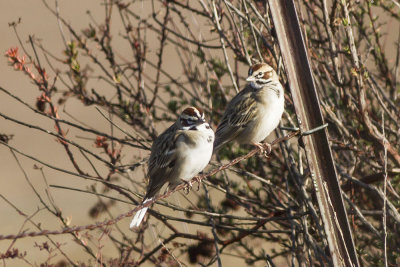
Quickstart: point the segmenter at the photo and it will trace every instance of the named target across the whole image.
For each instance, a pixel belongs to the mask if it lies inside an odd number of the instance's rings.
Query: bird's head
[[[260,63],[252,65],[249,69],[248,74],[246,81],[249,82],[252,87],[256,89],[260,89],[261,88],[268,83],[274,80],[279,80],[278,76],[273,68],[269,65],[265,63]]]
[[[179,117],[179,123],[182,129],[189,130],[195,128],[200,125],[206,123],[203,110],[192,106],[193,107],[189,107],[182,111],[181,115]]]

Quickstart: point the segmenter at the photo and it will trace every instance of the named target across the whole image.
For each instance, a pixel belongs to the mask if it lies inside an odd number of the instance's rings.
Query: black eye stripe
[[[198,118],[188,117],[190,118],[185,118],[185,120],[192,122],[193,122],[198,120]]]
[[[184,126],[188,126],[193,125],[193,121],[190,121],[185,119],[181,119],[181,121],[180,121],[183,127]]]
[[[200,120],[197,118],[190,117],[188,118],[181,118],[180,123],[184,126],[190,126],[195,124]]]
[[[272,77],[277,74],[274,74],[274,69],[269,65],[265,63],[258,63],[251,66],[248,71],[248,76],[251,77],[261,80],[268,80],[272,78]]]
[[[185,119],[192,118],[192,120],[196,120],[203,119],[204,121],[204,113],[202,109],[200,108],[190,107],[188,108],[187,108],[182,112],[181,117]]]

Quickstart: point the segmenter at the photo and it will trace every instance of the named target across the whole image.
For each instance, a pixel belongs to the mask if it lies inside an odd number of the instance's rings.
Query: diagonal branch
[[[18,239],[26,237],[31,237],[53,235],[57,235],[75,232],[79,232],[87,230],[92,230],[103,227],[112,225],[116,223],[125,218],[130,217],[134,214],[139,210],[143,208],[151,205],[161,199],[165,199],[175,192],[181,190],[185,188],[186,184],[180,184],[180,185],[164,194],[160,195],[152,200],[145,203],[146,204],[139,205],[134,209],[126,213],[121,214],[115,218],[101,222],[96,223],[83,226],[69,227],[64,228],[61,230],[44,230],[37,232],[23,232],[19,234],[11,235],[0,235],[0,240]],[[202,180],[230,167],[242,161],[251,157],[260,152],[260,148],[257,147],[249,152],[248,154],[239,157],[226,164],[207,173],[196,176],[192,181],[199,182]],[[299,132],[297,131],[289,134],[285,136],[275,139],[271,144],[272,146],[290,139],[299,134]]]

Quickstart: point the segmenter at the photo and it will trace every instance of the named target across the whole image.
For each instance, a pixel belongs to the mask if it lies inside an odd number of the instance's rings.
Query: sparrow
[[[171,190],[182,182],[188,182],[208,165],[212,155],[214,138],[214,132],[204,118],[204,113],[200,108],[192,107],[187,107],[180,115],[176,122],[173,124],[159,136],[156,139],[152,145],[150,157],[148,161],[148,171],[149,183],[142,204],[152,200],[161,189],[167,182]],[[131,229],[139,227],[146,213],[148,207],[144,207],[136,213],[130,224]]]
[[[260,143],[278,126],[284,110],[284,92],[278,76],[274,69],[268,64],[262,63],[253,65],[249,68],[246,88],[242,90],[229,102],[215,133],[214,153],[218,151],[223,145],[231,141],[235,141],[241,144],[253,144],[261,148],[264,153],[265,146],[270,152],[271,146],[267,143],[264,145]]]

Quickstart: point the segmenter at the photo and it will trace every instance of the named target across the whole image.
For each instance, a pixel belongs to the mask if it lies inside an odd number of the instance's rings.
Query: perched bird
[[[212,155],[214,138],[214,132],[204,118],[204,114],[201,109],[193,107],[188,107],[182,112],[177,121],[161,134],[154,142],[151,149],[151,154],[148,163],[148,171],[149,183],[147,188],[147,192],[142,203],[150,202],[156,194],[160,191],[164,184],[169,183],[169,188],[173,188],[180,184],[182,181],[187,182],[204,169],[210,161]],[[135,215],[130,225],[130,228],[138,228],[148,208],[146,207],[138,211]]]
[[[235,141],[241,144],[253,144],[259,147],[264,151],[265,145],[268,150],[271,149],[269,144],[262,145],[261,142],[279,125],[284,108],[284,92],[278,76],[272,67],[266,63],[252,65],[248,71],[247,86],[242,90],[229,102],[215,133],[214,153],[218,151],[224,144],[231,141]]]

